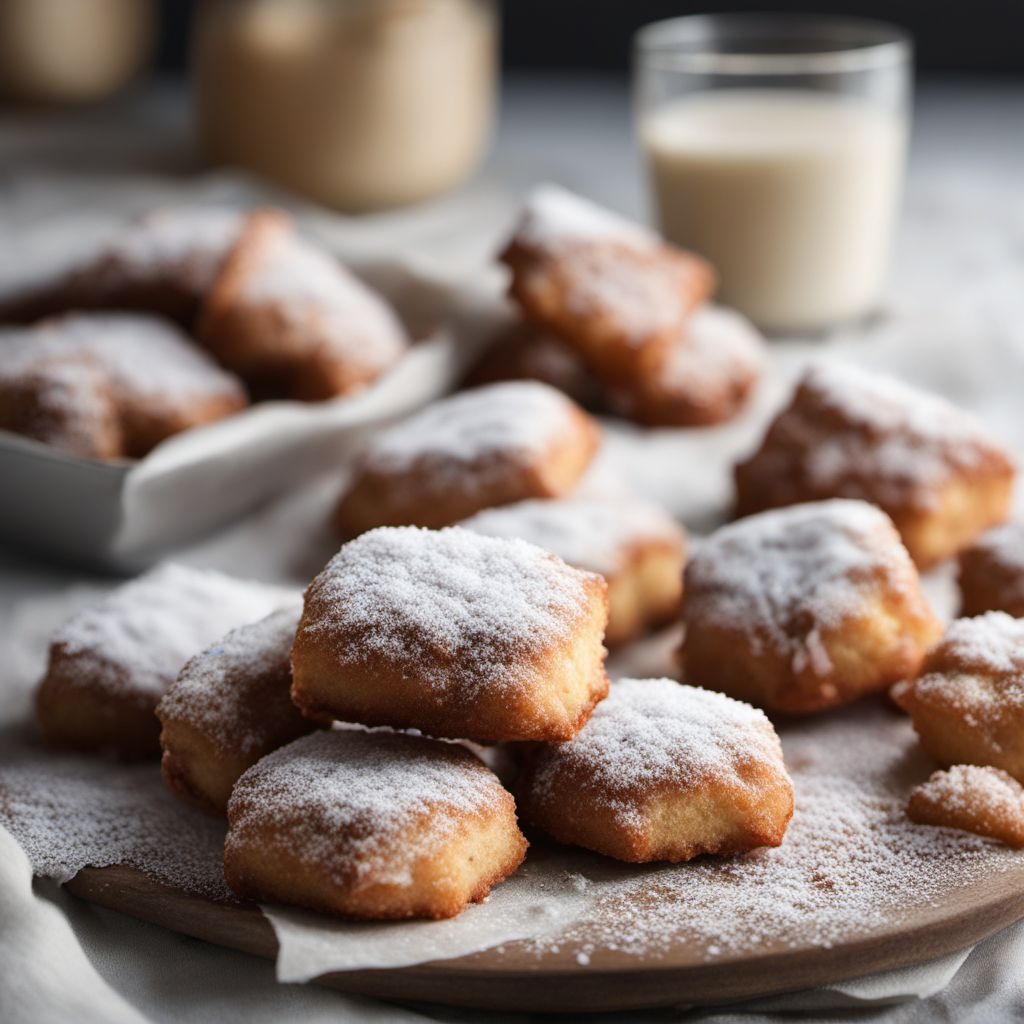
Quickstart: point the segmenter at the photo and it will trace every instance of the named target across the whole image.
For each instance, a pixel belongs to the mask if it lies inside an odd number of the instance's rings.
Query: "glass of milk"
[[[707,257],[720,272],[720,299],[738,309],[771,333],[815,333],[869,314],[879,304],[903,175],[908,128],[912,53],[909,38],[898,28],[879,22],[815,15],[726,14],[685,17],[654,23],[640,30],[635,41],[635,92],[638,133],[651,180],[657,218],[667,239]]]

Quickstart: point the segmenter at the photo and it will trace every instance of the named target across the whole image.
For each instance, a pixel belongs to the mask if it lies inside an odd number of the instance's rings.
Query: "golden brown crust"
[[[228,807],[229,831],[225,847],[225,877],[234,891],[244,898],[285,903],[352,919],[385,920],[455,917],[469,904],[485,898],[493,886],[515,871],[524,858],[527,844],[517,826],[514,801],[491,772],[464,747],[406,735],[346,730],[305,738],[264,759],[240,779]]]
[[[972,545],[960,553],[958,581],[961,595],[960,616],[975,616],[991,610],[1003,611],[1015,617],[1024,617],[1024,523],[1007,523],[984,534]]]
[[[1024,848],[1024,787],[1006,772],[993,767],[973,765],[954,765],[947,771],[935,772],[928,781],[914,790],[908,804],[907,813],[911,820],[920,824],[959,829],[998,840],[1016,848]]]
[[[379,526],[421,526],[436,529],[453,524],[481,510],[533,497],[555,499],[571,491],[590,464],[600,444],[600,430],[595,421],[567,398],[545,385],[522,382],[485,387],[454,396],[409,419],[370,442],[358,460],[333,515],[333,528],[344,540]],[[443,441],[430,445],[435,419],[446,415],[460,405],[466,437],[474,435],[474,413],[493,415],[504,439],[468,453],[446,449]],[[397,463],[380,455],[396,430],[421,433],[422,452]],[[535,443],[523,444],[523,431],[537,427]],[[540,430],[541,418],[551,421],[549,430]],[[447,435],[448,425],[440,425],[440,431]],[[524,402],[517,400],[521,388]]]
[[[989,612],[977,617],[956,620],[928,655],[912,688],[903,699],[923,747],[941,765],[966,764],[990,765],[1004,770],[1024,782],[1024,621],[999,612]]]
[[[589,368],[610,385],[641,376],[662,365],[691,312],[713,292],[715,277],[709,265],[699,258],[666,245],[638,246],[614,239],[574,241],[542,249],[514,238],[501,257],[513,273],[508,293],[533,323],[563,339],[577,351]]]
[[[402,327],[381,301],[326,254],[297,238],[288,217],[277,210],[260,210],[248,215],[243,231],[227,257],[205,301],[196,334],[223,365],[241,374],[256,395],[318,401],[354,393],[370,384],[402,357],[409,342]]]
[[[607,691],[602,639],[608,615],[605,581],[600,576],[571,569],[554,556],[521,542],[494,539],[454,528],[445,531],[375,530],[346,545],[307,590],[304,610],[292,654],[294,680],[291,698],[308,717],[419,729],[432,735],[481,741],[568,739],[575,734]]]
[[[726,697],[663,680],[621,680],[577,737],[565,744],[540,746],[526,754],[526,767],[516,786],[524,818],[561,842],[581,846],[626,862],[685,861],[702,854],[729,855],[762,846],[779,846],[793,812],[793,787],[784,766],[779,739],[763,714]]]
[[[750,517],[722,529],[700,548],[686,569],[683,600],[686,637],[682,653],[686,680],[772,710],[805,715],[837,706],[916,674],[927,648],[942,630],[923,593],[916,570],[890,521],[878,510],[861,502],[834,501],[809,504]]]
[[[178,795],[210,813],[224,814],[233,785],[247,768],[272,751],[311,731],[316,725],[301,715],[290,699],[291,675],[290,654],[300,611],[298,607],[277,611],[266,619],[238,628],[187,663],[155,711],[161,723],[162,774],[169,787]]]
[[[615,412],[645,425],[656,427],[693,427],[714,425],[731,419],[743,409],[760,379],[764,361],[763,340],[750,323],[733,310],[706,304],[695,311],[662,362],[646,373],[609,388],[609,404]]]
[[[102,371],[86,360],[71,362],[42,364],[14,377],[0,376],[0,429],[10,431],[81,457],[99,459],[114,459],[122,456],[126,449],[120,417]]]
[[[110,752],[129,760],[152,757],[159,749],[159,724],[154,714],[156,697],[92,674],[91,657],[68,654],[61,644],[51,650],[48,668],[35,696],[36,721],[43,741],[52,746],[74,750]],[[83,664],[90,677],[82,679]]]
[[[861,498],[878,505],[890,515],[916,563],[924,569],[956,553],[987,528],[1006,519],[1014,480],[1013,461],[964,414],[937,398],[848,367],[816,367],[803,378],[790,404],[771,424],[758,451],[736,466],[737,514],[743,516],[769,508],[833,497]]]

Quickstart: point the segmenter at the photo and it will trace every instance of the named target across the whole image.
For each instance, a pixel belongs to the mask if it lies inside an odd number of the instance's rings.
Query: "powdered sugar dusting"
[[[845,364],[821,364],[808,371],[803,383],[825,407],[837,411],[849,429],[829,433],[817,440],[807,453],[809,474],[815,486],[825,489],[840,486],[850,474],[870,474],[885,500],[927,502],[934,500],[934,489],[948,480],[956,472],[976,468],[987,455],[1003,453],[1000,445],[970,416],[942,397],[921,391],[885,375],[873,373]]]
[[[688,621],[699,627],[697,620],[732,628],[741,623],[747,630],[755,652],[766,649],[807,661],[818,674],[826,674],[830,667],[823,646],[814,643],[816,627],[834,627],[861,613],[874,576],[883,571],[890,586],[900,586],[900,577],[909,569],[913,578],[909,557],[898,540],[890,520],[880,509],[861,501],[835,500],[793,506],[754,515],[717,530],[699,549],[687,567],[687,587],[702,594],[699,606],[688,607]]]
[[[653,232],[586,199],[553,184],[536,187],[527,197],[523,215],[515,237],[515,242],[540,250],[550,250],[568,243],[600,241],[614,241],[644,247],[656,245],[657,239]]]
[[[32,863],[34,874],[66,882],[85,866],[100,867],[123,864],[136,867],[156,880],[214,899],[232,899],[223,876],[222,859],[224,823],[188,807],[169,793],[153,763],[131,764],[75,755],[58,755],[5,736],[0,764],[0,824],[9,829]]]
[[[0,374],[5,378],[15,377],[33,369],[69,361],[85,360],[106,377],[112,386],[130,392],[132,399],[159,407],[225,394],[244,399],[244,392],[237,378],[223,370],[182,332],[166,321],[144,315],[80,313],[54,318],[30,328],[0,331]]]
[[[485,488],[493,476],[501,480],[509,472],[508,460],[528,465],[545,456],[554,444],[573,429],[574,404],[556,389],[537,381],[512,381],[472,389],[435,403],[375,436],[363,453],[364,464],[372,471],[399,475],[415,467],[430,471],[432,488],[441,494],[450,485]]]
[[[170,563],[159,567],[117,589],[94,607],[77,614],[53,636],[53,644],[65,659],[61,672],[69,682],[102,680],[111,690],[126,690],[158,697],[170,686],[186,660],[240,624],[257,620],[294,598],[293,591]]]
[[[532,499],[483,511],[462,522],[462,527],[491,536],[522,539],[554,553],[571,565],[608,576],[622,570],[635,546],[651,543],[682,547],[685,538],[682,529],[659,505],[636,498],[618,497],[601,498],[576,497],[557,500]]]
[[[913,793],[914,800],[922,800],[938,809],[961,815],[968,814],[996,819],[1008,818],[1024,825],[1024,787],[1006,772],[994,767],[974,765],[954,765],[947,770],[934,772],[927,781],[916,788]]]
[[[999,714],[1009,708],[1024,708],[1024,621],[999,611],[992,611],[978,617],[959,619],[952,623],[940,643],[933,648],[924,666],[924,673],[915,683],[914,696],[926,701],[934,697],[959,708],[972,717],[982,719]]]
[[[666,785],[685,792],[711,782],[740,787],[746,785],[737,766],[759,760],[769,768],[782,769],[781,746],[765,713],[724,695],[662,678],[651,680],[623,679],[615,683],[608,698],[598,705],[590,719],[570,742],[551,746],[539,755],[533,785],[534,798],[543,802],[564,789],[560,778],[567,771],[572,779],[582,779],[583,792],[593,788],[611,819],[629,828],[644,824],[637,796]]]
[[[379,658],[416,666],[426,685],[442,692],[454,686],[462,693],[474,693],[484,687],[502,690],[523,686],[523,662],[570,635],[587,606],[586,575],[539,548],[523,541],[486,537],[458,527],[436,531],[407,527],[374,529],[343,546],[309,587],[300,633],[334,645],[339,635],[345,638],[336,653],[340,663],[365,664]]]
[[[396,315],[384,301],[348,271],[331,255],[289,232],[276,232],[265,237],[260,261],[245,280],[243,297],[252,303],[274,305],[287,322],[302,323],[317,330],[318,344],[355,365],[375,369],[391,366],[406,349],[408,341],[404,328]]]
[[[660,377],[662,385],[668,387],[684,385],[696,391],[703,385],[719,387],[723,381],[731,382],[737,374],[749,375],[759,373],[766,360],[763,338],[748,320],[736,311],[720,306],[705,304],[695,310],[678,343],[674,345]]]
[[[161,702],[158,711],[161,716],[191,724],[212,740],[244,756],[260,750],[265,742],[268,729],[280,728],[278,708],[264,691],[259,691],[259,706],[253,706],[253,683],[275,673],[286,681],[290,676],[290,655],[301,611],[301,603],[297,595],[289,605],[256,622],[238,627],[188,663]],[[284,711],[298,718],[298,712],[290,704],[287,681],[277,696]]]
[[[479,817],[509,798],[494,775],[464,747],[403,734],[347,729],[310,734],[274,752],[249,769],[236,784],[228,809],[230,828],[226,849],[265,841],[262,834],[270,826],[283,837],[290,851],[341,883],[410,884],[415,861],[434,854],[466,818]]]

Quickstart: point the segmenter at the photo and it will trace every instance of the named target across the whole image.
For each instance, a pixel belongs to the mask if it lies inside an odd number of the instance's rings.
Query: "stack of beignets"
[[[521,331],[519,357],[515,355],[515,335],[501,335],[473,373],[481,379],[502,375],[536,377],[559,386],[572,385],[590,403],[652,426],[693,426],[714,424],[733,417],[745,403],[762,371],[762,339],[741,315],[707,305],[715,285],[715,273],[705,261],[665,243],[657,235],[562,189],[544,186],[529,196],[519,223],[501,258],[511,271],[509,296],[533,332]]]
[[[0,304],[0,320],[34,325],[0,333],[0,428],[22,433],[75,454],[95,458],[140,457],[171,434],[229,415],[248,405],[246,389],[256,398],[289,398],[312,401],[347,395],[372,383],[402,357],[410,342],[404,327],[383,300],[323,251],[299,237],[283,212],[262,210],[243,214],[218,210],[159,211],[127,226],[100,250],[48,282]]]

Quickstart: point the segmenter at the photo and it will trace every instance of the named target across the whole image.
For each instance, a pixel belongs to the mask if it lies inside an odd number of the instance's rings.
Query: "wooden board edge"
[[[762,955],[679,967],[654,960],[638,965],[635,959],[625,957],[615,967],[550,967],[542,960],[501,970],[478,963],[486,953],[400,968],[332,972],[315,981],[343,992],[394,1001],[426,1002],[472,1009],[564,1013],[627,1011],[679,1005],[715,1005],[774,995],[846,981],[881,971],[908,967],[967,948],[1024,917],[1024,889],[1013,888],[957,914],[955,924],[918,923],[830,948],[773,952]],[[255,903],[218,902],[156,882],[136,869],[124,866],[82,869],[65,887],[79,898],[205,941],[269,959],[275,959],[278,945],[272,926]]]

